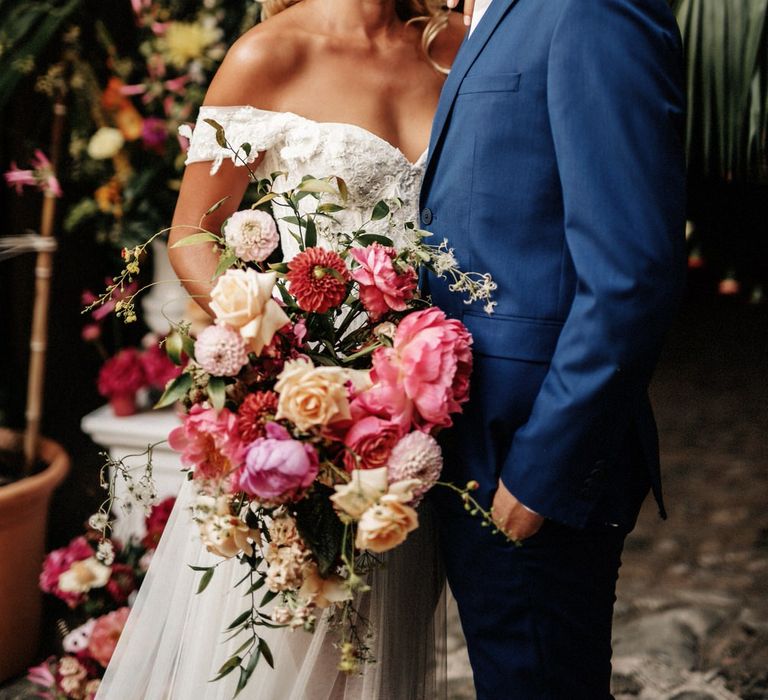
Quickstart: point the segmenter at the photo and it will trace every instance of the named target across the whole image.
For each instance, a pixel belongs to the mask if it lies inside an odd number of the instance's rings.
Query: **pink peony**
[[[284,502],[294,497],[312,484],[319,471],[319,458],[313,446],[292,439],[287,431],[277,423],[269,423],[266,427],[267,438],[259,438],[251,444],[247,451],[244,467],[240,471],[237,478],[238,488],[250,495],[268,502]]]
[[[182,465],[193,469],[195,478],[210,479],[224,479],[241,465],[244,447],[240,441],[237,426],[237,415],[225,408],[218,413],[213,409],[207,409],[199,405],[194,405],[186,416],[183,425],[173,430],[168,437],[171,448],[182,453]]]
[[[93,659],[106,668],[113,654],[128,617],[130,611],[128,607],[123,607],[115,611],[97,618],[91,636],[88,649]]]
[[[426,433],[436,427],[449,427],[452,423],[450,414],[460,412],[461,406],[469,397],[469,378],[472,366],[471,335],[459,320],[448,319],[440,309],[434,307],[407,315],[396,330],[393,347],[378,349],[373,355],[371,377],[374,385],[356,399],[359,407],[371,413],[392,420],[407,429],[412,425]]]
[[[99,372],[98,381],[98,390],[101,395],[108,398],[117,396],[134,397],[137,391],[146,385],[146,376],[139,352],[133,348],[127,348],[119,352],[113,357],[106,361]]]
[[[199,333],[195,343],[195,359],[206,372],[216,376],[235,376],[248,361],[249,344],[235,329],[223,324],[209,325]]]
[[[392,450],[404,432],[399,424],[374,416],[366,416],[354,423],[345,436],[344,443],[347,449],[344,454],[344,464],[348,471],[356,469],[373,469],[386,466]]]
[[[54,550],[46,556],[39,582],[40,587],[43,592],[52,594],[64,601],[72,609],[83,600],[83,595],[79,593],[62,591],[58,586],[60,576],[69,570],[74,563],[88,559],[94,556],[94,550],[83,536],[74,539],[65,547]]]
[[[145,376],[146,382],[151,387],[159,390],[163,390],[169,381],[177,377],[183,371],[181,367],[173,363],[167,353],[157,344],[153,342],[144,352],[141,356],[141,361]]]
[[[397,252],[393,247],[386,247],[376,242],[364,248],[352,248],[349,253],[361,265],[352,272],[352,276],[359,286],[360,298],[367,312],[375,320],[391,310],[396,311],[404,311],[407,307],[406,302],[412,298],[416,288],[417,274],[411,265],[403,265],[399,272],[395,267]]]

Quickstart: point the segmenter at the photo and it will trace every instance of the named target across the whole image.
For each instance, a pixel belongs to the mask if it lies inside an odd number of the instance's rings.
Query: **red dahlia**
[[[264,425],[277,413],[278,395],[272,391],[258,391],[247,396],[237,412],[237,425],[242,441],[247,444],[265,435]]]
[[[298,305],[305,311],[323,313],[341,304],[347,294],[347,283],[350,279],[350,274],[344,262],[337,253],[318,247],[311,247],[295,256],[289,263],[287,278],[290,284],[290,291],[296,297]]]

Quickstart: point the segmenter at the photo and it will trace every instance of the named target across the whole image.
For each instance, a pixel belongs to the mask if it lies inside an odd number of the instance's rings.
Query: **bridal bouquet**
[[[396,202],[379,202],[359,230],[334,232],[324,247],[317,245],[346,199],[346,186],[339,178],[305,178],[297,187],[279,193],[274,186],[276,176],[254,181],[258,198],[252,208],[234,213],[217,233],[201,229],[175,245],[212,245],[220,259],[209,304],[216,322],[191,337],[188,324],[179,323],[165,348],[178,363],[188,359],[184,371],[168,385],[159,407],[181,402],[185,410],[182,424],[169,435],[170,446],[179,451],[196,493],[193,515],[206,548],[222,559],[211,567],[200,567],[199,593],[207,587],[220,563],[236,556],[243,564],[244,611],[226,627],[233,638],[242,635],[243,643],[220,669],[217,680],[239,668],[241,691],[261,658],[271,665],[273,656],[259,629],[281,626],[311,630],[325,608],[339,630],[340,670],[352,671],[370,658],[355,601],[368,590],[365,575],[419,526],[418,504],[439,478],[443,458],[434,434],[449,426],[468,398],[472,339],[466,328],[420,296],[417,284],[420,267],[449,277],[455,290],[493,310],[491,277],[461,271],[446,243],[429,246],[426,233],[406,223],[409,243],[397,251],[387,236],[366,232],[371,221],[386,222]],[[105,291],[103,302],[115,295],[137,274],[145,245],[124,251],[125,269]],[[299,253],[286,262],[274,256],[279,244],[278,220],[298,243]],[[118,315],[131,319],[133,299],[129,294],[115,304]],[[476,508],[470,486],[459,490],[470,508]],[[228,145],[222,128],[212,121],[220,143]],[[251,150],[245,143],[232,153],[241,158]]]

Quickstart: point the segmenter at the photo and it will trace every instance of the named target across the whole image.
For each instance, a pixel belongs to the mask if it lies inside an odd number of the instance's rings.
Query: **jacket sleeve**
[[[565,243],[576,273],[576,291],[547,374],[534,403],[529,420],[516,433],[500,474],[504,484],[522,503],[546,517],[578,527],[585,526],[611,471],[624,468],[615,458],[650,380],[664,335],[677,308],[684,281],[685,172],[682,135],[684,106],[681,43],[676,23],[664,0],[566,0],[552,37],[548,60],[547,103],[564,204]]]

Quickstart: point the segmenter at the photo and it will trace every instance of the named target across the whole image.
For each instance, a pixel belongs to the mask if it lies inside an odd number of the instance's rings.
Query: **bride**
[[[395,224],[418,220],[418,201],[431,125],[443,81],[465,32],[460,16],[441,12],[431,0],[265,0],[263,10],[269,19],[248,32],[232,47],[209,90],[192,137],[173,226],[198,225],[212,203],[228,196],[226,203],[202,222],[214,232],[237,209],[248,185],[248,171],[217,144],[214,129],[202,120],[212,119],[222,125],[231,145],[251,144],[250,168],[261,178],[280,170],[277,189],[293,187],[306,175],[343,177],[350,191],[346,209],[337,215],[338,223],[321,233],[323,245],[334,246],[334,230],[355,230],[378,200],[402,201],[394,213]],[[352,676],[338,673],[334,631],[321,619],[314,634],[284,629],[270,630],[266,637],[274,656],[274,670],[262,660],[240,697],[262,700],[422,700],[445,696],[444,584],[430,512],[421,510],[421,527],[372,574],[372,590],[359,602],[375,633],[369,644],[377,661]],[[221,560],[205,551],[189,513],[193,495],[186,482],[97,696],[100,700],[228,699],[234,695],[237,673],[211,683],[222,663],[241,645],[239,638],[226,642],[225,628],[241,611],[243,591],[233,585],[246,573],[235,558],[219,566],[205,593],[195,595],[200,575],[189,566],[208,566]],[[206,308],[217,261],[205,246],[171,249],[174,268],[188,290]],[[281,231],[284,259],[297,252],[292,237]],[[399,244],[405,243],[403,226],[384,231]],[[170,243],[182,238],[189,229],[175,228]]]

